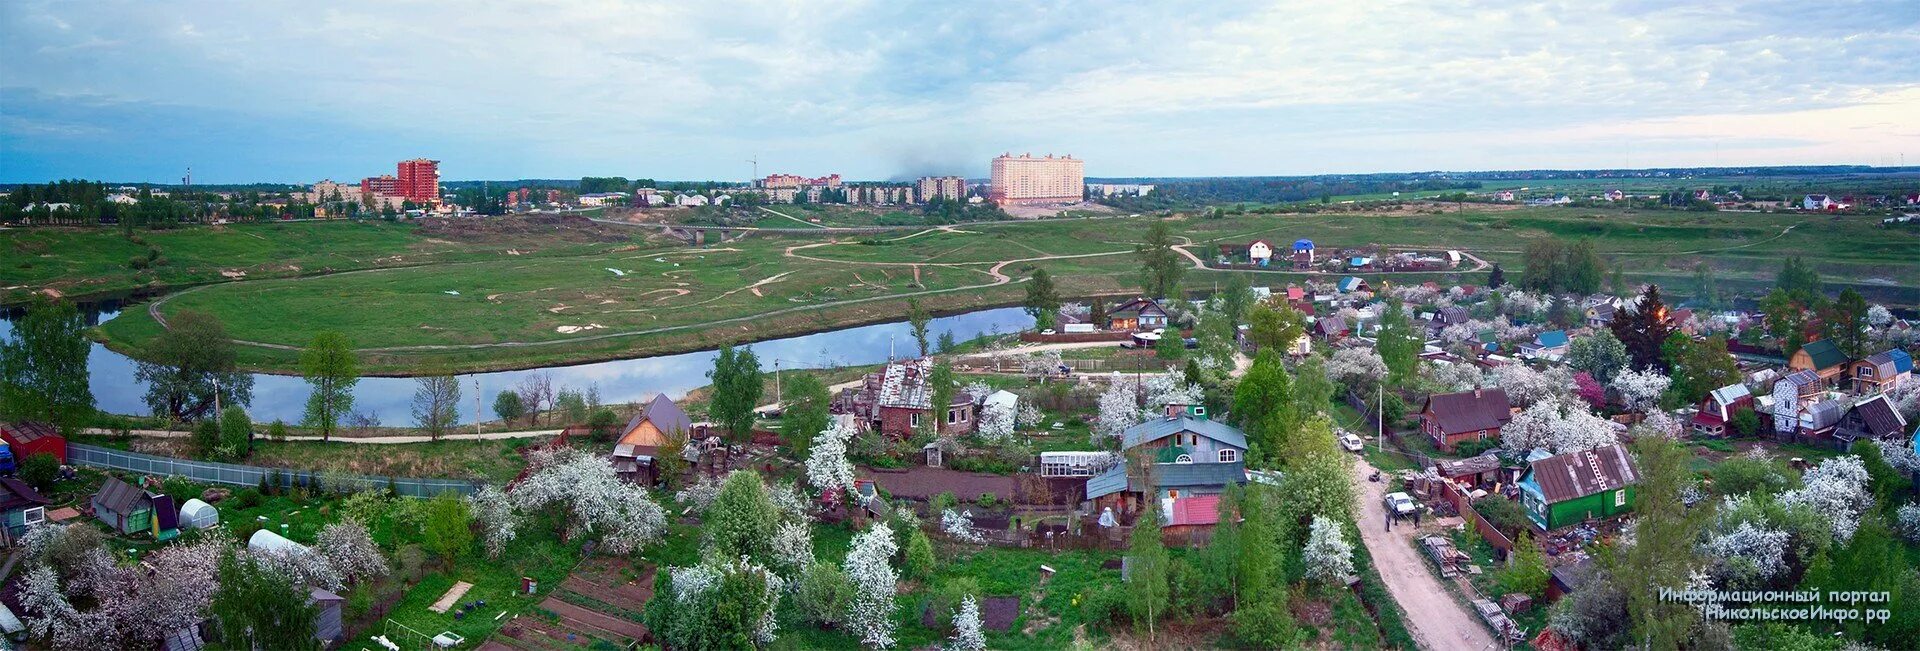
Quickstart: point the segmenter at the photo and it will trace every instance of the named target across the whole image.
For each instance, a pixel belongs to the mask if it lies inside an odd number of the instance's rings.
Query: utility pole
[[[775,398],[775,404],[778,408],[783,402],[783,394],[780,387],[780,370],[781,359],[774,359],[776,385]]]
[[[1383,400],[1384,384],[1377,386],[1377,395],[1376,399],[1377,415],[1376,421],[1377,429],[1376,452],[1384,452],[1384,404]]]
[[[472,379],[473,380],[476,408],[475,424],[476,430],[476,440],[481,434],[481,423],[483,419],[483,413],[481,409],[482,402],[481,393],[481,387],[478,381],[479,374],[475,373]]]

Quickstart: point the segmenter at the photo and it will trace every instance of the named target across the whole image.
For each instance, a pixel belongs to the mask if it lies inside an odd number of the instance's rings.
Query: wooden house
[[[1561,330],[1540,332],[1532,342],[1524,343],[1520,346],[1520,354],[1527,357],[1555,361],[1563,359],[1570,349],[1570,343],[1567,333]]]
[[[972,432],[976,424],[978,407],[965,392],[955,391],[948,404],[937,410],[931,405],[932,392],[927,384],[934,365],[929,357],[888,363],[882,370],[865,375],[859,387],[846,389],[836,397],[832,406],[833,413],[851,416],[868,428],[894,438],[907,438],[931,423],[926,419],[935,418],[940,432],[963,434]]]
[[[658,394],[627,423],[616,440],[610,459],[620,477],[624,480],[649,486],[656,484],[660,479],[657,466],[658,454],[668,445],[669,436],[687,440],[692,432],[692,422],[685,412],[663,394]]]
[[[1903,349],[1876,354],[1850,363],[1847,372],[1854,392],[1865,395],[1875,395],[1884,393],[1894,387],[1903,376],[1894,354],[1896,352],[1903,356],[1907,355]]]
[[[1473,457],[1456,460],[1437,460],[1434,469],[1440,477],[1470,486],[1480,486],[1505,481],[1502,464],[1497,456],[1489,452]]]
[[[1117,513],[1130,514],[1140,510],[1143,499],[1172,500],[1201,495],[1218,495],[1229,484],[1244,484],[1247,480],[1245,465],[1247,442],[1243,432],[1226,424],[1209,420],[1203,406],[1168,404],[1165,416],[1130,427],[1121,433],[1123,454],[1149,459],[1143,470],[1124,463],[1116,464],[1085,482],[1087,499],[1094,502],[1096,511],[1112,507]]]
[[[1462,442],[1498,439],[1501,430],[1512,417],[1511,403],[1503,388],[1476,388],[1470,391],[1431,395],[1424,404],[1420,416],[1422,430],[1437,447],[1449,451]]]
[[[1804,345],[1789,358],[1788,367],[1793,370],[1806,370],[1815,372],[1824,387],[1831,387],[1844,378],[1848,365],[1847,356],[1830,340],[1822,339],[1809,342]]]
[[[1744,409],[1752,409],[1754,402],[1753,397],[1744,384],[1735,383],[1712,391],[1703,399],[1691,423],[1692,427],[1700,433],[1712,436],[1727,435],[1733,415]]]
[[[1835,438],[1847,442],[1864,439],[1891,441],[1899,439],[1907,433],[1907,422],[1885,394],[1877,394],[1855,404],[1844,413],[1834,430]]]
[[[1623,446],[1616,444],[1596,449],[1550,456],[1532,461],[1519,483],[1522,505],[1530,520],[1543,531],[1555,530],[1590,519],[1611,517],[1632,511],[1639,476],[1635,461]]]
[[[1108,311],[1109,320],[1108,329],[1121,332],[1150,330],[1168,327],[1168,314],[1157,301],[1146,298],[1135,298],[1122,303]]]
[[[152,500],[146,492],[117,478],[108,476],[94,495],[91,504],[94,516],[122,534],[132,534],[152,530],[154,512]]]
[[[13,477],[0,477],[0,544],[11,544],[31,526],[45,521],[45,507],[52,502],[23,481]]]
[[[1776,435],[1785,438],[1790,438],[1798,428],[1800,412],[1818,401],[1823,391],[1819,376],[1813,370],[1799,370],[1790,372],[1774,382],[1771,394],[1773,429]]]

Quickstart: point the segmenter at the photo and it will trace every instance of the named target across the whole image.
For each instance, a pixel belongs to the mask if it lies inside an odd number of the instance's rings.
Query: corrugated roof
[[[1895,349],[1884,353],[1891,357],[1895,365],[1896,372],[1903,373],[1908,373],[1912,371],[1913,367],[1913,360],[1910,354],[1904,349]]]
[[[1541,332],[1536,338],[1537,345],[1548,348],[1560,347],[1569,345],[1568,336],[1564,331],[1558,330]]]
[[[1807,343],[1802,348],[1808,355],[1814,369],[1823,369],[1847,363],[1847,357],[1831,340],[1823,339]]]
[[[1837,424],[1844,415],[1846,410],[1839,400],[1828,400],[1809,405],[1803,412],[1801,416],[1801,426],[1810,429],[1816,430],[1831,427]]]
[[[16,445],[23,445],[42,438],[57,437],[58,433],[50,424],[39,422],[22,422],[18,423],[0,423],[0,437],[4,437],[8,441]]]
[[[1550,456],[1532,462],[1528,473],[1549,503],[1558,503],[1638,483],[1637,468],[1624,447],[1617,444],[1592,450]]]
[[[0,497],[0,510],[11,510],[19,508],[50,504],[51,500],[43,496],[32,487],[19,479],[12,477],[0,477]]]
[[[1854,405],[1853,410],[1865,425],[1868,433],[1877,438],[1889,438],[1900,435],[1904,430],[1906,423],[1885,395],[1878,395]]]
[[[1503,427],[1511,419],[1511,403],[1503,388],[1488,388],[1471,391],[1430,395],[1423,411],[1431,411],[1441,430],[1447,433],[1469,432]]]
[[[1247,449],[1247,441],[1244,433],[1237,429],[1219,422],[1203,419],[1180,417],[1176,418],[1158,418],[1130,427],[1123,431],[1123,449],[1128,449],[1179,433],[1191,432],[1243,450]]]
[[[1799,370],[1788,374],[1780,379],[1781,382],[1788,382],[1797,387],[1802,388],[1817,385],[1820,381],[1819,376],[1816,372],[1809,370]]]
[[[1436,466],[1443,477],[1457,477],[1476,474],[1498,470],[1501,466],[1500,458],[1490,453],[1465,459],[1457,460],[1442,460]]]
[[[1246,474],[1244,464],[1239,462],[1227,463],[1168,463],[1156,464],[1153,469],[1156,488],[1205,487],[1225,486],[1229,483],[1242,484],[1246,482]]]
[[[1087,480],[1086,489],[1086,498],[1090,500],[1126,490],[1128,483],[1125,464],[1117,464],[1102,473]]]
[[[96,494],[95,498],[99,506],[111,512],[124,515],[130,513],[134,508],[144,497],[143,491],[114,477],[109,476],[105,480]]]
[[[1734,383],[1710,392],[1713,399],[1723,406],[1732,404],[1741,399],[1751,397],[1751,394],[1744,384]]]

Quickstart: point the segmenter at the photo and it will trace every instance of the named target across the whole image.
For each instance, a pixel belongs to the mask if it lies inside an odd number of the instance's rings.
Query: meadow
[[[323,329],[344,331],[361,351],[368,372],[405,375],[425,368],[500,369],[679,352],[861,324],[901,320],[911,295],[936,312],[955,312],[1020,302],[1025,278],[1041,267],[1051,272],[1065,297],[1119,296],[1133,291],[1140,269],[1131,247],[1152,219],[1168,219],[1193,254],[1211,261],[1219,244],[1313,239],[1325,258],[1343,248],[1377,244],[1392,248],[1459,249],[1503,265],[1510,281],[1520,278],[1525,243],[1542,237],[1590,238],[1610,266],[1622,269],[1630,281],[1658,281],[1679,297],[1692,293],[1694,266],[1705,261],[1722,288],[1763,293],[1785,256],[1803,256],[1834,285],[1854,285],[1875,301],[1898,305],[1918,303],[1920,230],[1884,228],[1875,217],[1841,215],[1416,204],[1386,211],[1111,218],[907,229],[871,235],[767,233],[695,246],[635,238],[635,244],[595,251],[582,244],[560,244],[532,257],[420,239],[406,245],[425,252],[401,256],[409,266],[210,284],[158,299],[162,316],[195,309],[219,316],[242,346],[242,363],[252,369],[285,371],[293,368],[298,348]],[[96,330],[109,345],[136,355],[162,329],[143,309],[132,309]],[[1252,273],[1254,286],[1331,278],[1276,271],[1244,272],[1192,269],[1183,280],[1188,290],[1208,292],[1231,273]],[[309,244],[325,228],[344,234],[348,249],[381,246],[353,239],[370,235],[356,224],[310,224],[288,236]],[[1393,282],[1484,282],[1484,273],[1469,273],[1462,271],[1394,275]],[[247,240],[282,234],[268,226],[225,235]],[[405,226],[378,225],[371,232],[399,241]],[[234,256],[261,255],[278,247],[248,245]]]

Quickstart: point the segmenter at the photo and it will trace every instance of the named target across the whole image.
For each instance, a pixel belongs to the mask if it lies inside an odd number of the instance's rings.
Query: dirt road
[[[1422,649],[1475,651],[1498,648],[1490,632],[1480,623],[1475,615],[1456,602],[1427,567],[1428,562],[1411,543],[1415,528],[1410,524],[1397,524],[1391,532],[1383,530],[1385,483],[1366,480],[1374,469],[1363,460],[1356,460],[1353,477],[1361,503],[1357,518],[1364,542],[1387,589],[1405,614],[1407,627]]]

